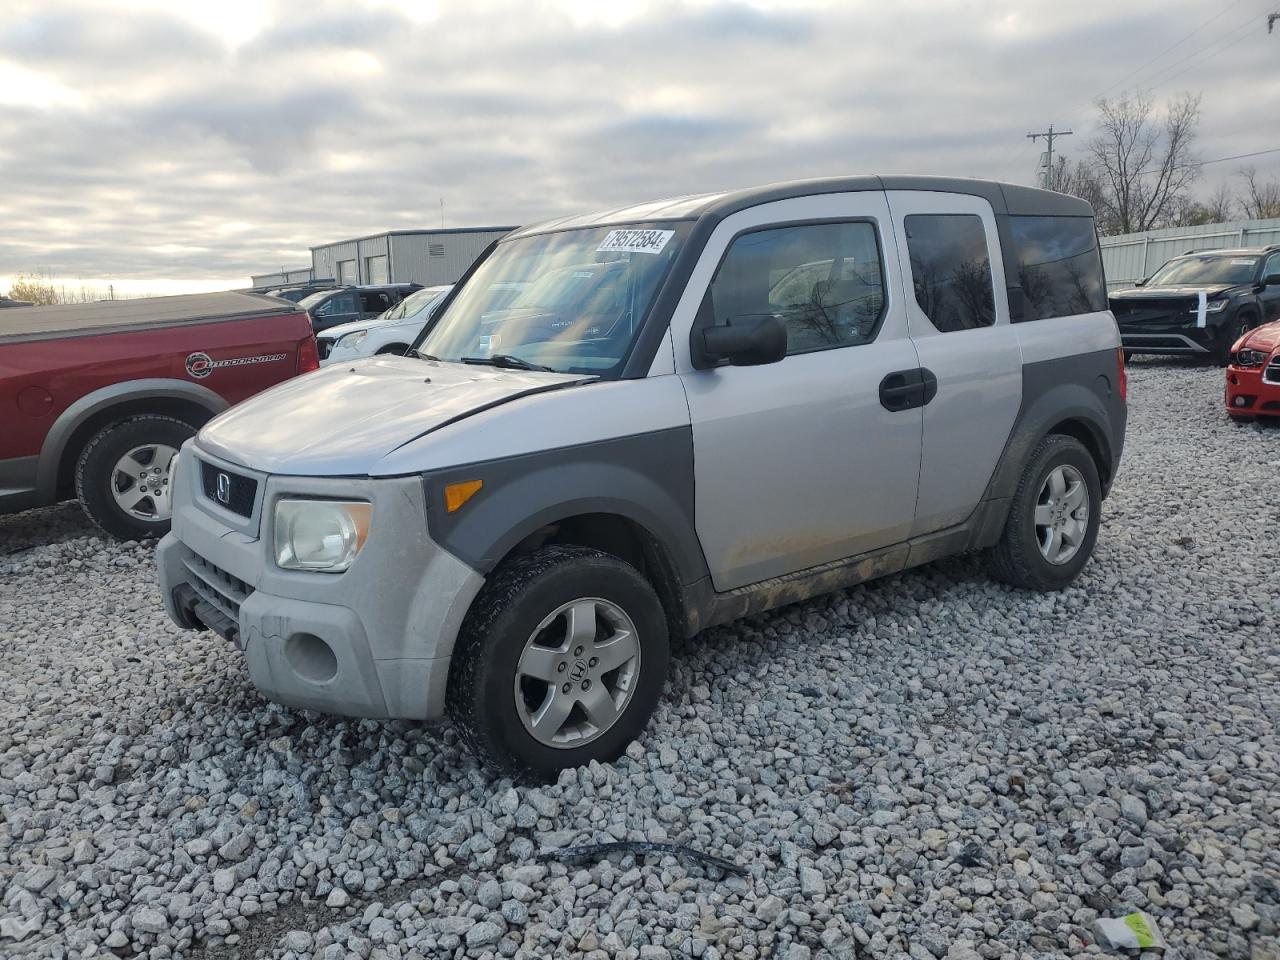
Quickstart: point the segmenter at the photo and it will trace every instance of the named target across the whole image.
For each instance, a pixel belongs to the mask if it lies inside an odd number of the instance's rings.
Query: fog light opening
[[[317,683],[323,683],[331,680],[336,676],[338,667],[336,655],[330,646],[318,637],[304,633],[291,635],[284,648],[286,658],[297,674],[306,680]]]
[[[1234,402],[1235,406],[1240,407],[1246,406],[1247,402],[1246,398],[1242,395],[1239,395],[1234,398]]]

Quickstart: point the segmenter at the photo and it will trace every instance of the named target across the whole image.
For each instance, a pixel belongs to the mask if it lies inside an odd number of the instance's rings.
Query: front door
[[[882,405],[881,386],[889,375],[919,368],[907,331],[898,264],[884,252],[894,248],[888,208],[882,191],[793,198],[730,215],[714,232],[672,320],[676,368],[685,386],[691,416],[696,473],[695,522],[716,590],[724,591],[905,541],[912,524],[921,449],[921,409],[895,401]],[[688,340],[702,301],[710,295],[701,319],[721,324],[734,317],[772,312],[784,319],[788,334],[788,354],[782,361],[764,366],[693,369]]]
[[[1280,284],[1265,286],[1258,295],[1262,316],[1262,323],[1280,320]],[[1280,252],[1271,254],[1266,260],[1259,279],[1264,279],[1269,276],[1280,275]]]
[[[887,195],[899,241],[898,253],[905,284],[906,315],[921,367],[936,377],[937,393],[924,409],[923,451],[913,535],[927,534],[958,524],[970,516],[982,498],[1017,417],[1022,397],[1022,354],[1010,321],[1004,272],[992,206],[980,197],[923,191],[890,191]]]

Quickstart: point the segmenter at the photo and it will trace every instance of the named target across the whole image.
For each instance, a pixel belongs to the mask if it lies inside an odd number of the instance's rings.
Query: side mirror
[[[1135,287],[1142,287],[1146,285],[1148,281],[1148,278],[1142,278],[1135,281],[1134,284]]]
[[[1262,286],[1280,286],[1280,273],[1272,273],[1265,276],[1262,281]]]
[[[732,366],[749,366],[769,364],[780,361],[787,355],[787,329],[781,318],[774,314],[756,314],[731,317],[727,324],[701,328],[702,354],[708,367],[725,360]]]

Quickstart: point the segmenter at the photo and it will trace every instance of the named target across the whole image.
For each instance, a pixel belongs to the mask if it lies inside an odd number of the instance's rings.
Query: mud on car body
[[[1280,319],[1280,246],[1196,252],[1171,259],[1137,287],[1112,293],[1109,300],[1127,353],[1205,356],[1225,366],[1229,361],[1234,343],[1259,324]]]
[[[1124,374],[1088,204],[1042,191],[975,180],[861,177],[788,183],[733,193],[681,198],[523,228],[503,239],[458,283],[407,357],[379,357],[323,370],[221,415],[186,446],[176,482],[174,531],[160,545],[161,584],[170,615],[180,626],[214,629],[242,649],[253,681],[272,699],[354,716],[428,719],[449,712],[474,746],[497,765],[545,772],[617,755],[643,728],[661,693],[671,638],[962,551],[985,550],[998,577],[1027,589],[1060,589],[1077,576],[1094,548],[1102,501],[1118,469],[1125,423]],[[496,283],[523,284],[520,300],[492,311],[486,293]]]

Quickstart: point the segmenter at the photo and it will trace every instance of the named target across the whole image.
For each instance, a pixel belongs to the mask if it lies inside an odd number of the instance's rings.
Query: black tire
[[[91,439],[78,458],[75,476],[76,492],[83,509],[93,522],[111,536],[124,540],[134,540],[163,536],[170,529],[170,517],[166,515],[157,520],[148,520],[131,515],[118,504],[112,492],[115,466],[130,450],[150,444],[163,444],[176,449],[197,432],[197,428],[181,420],[161,415],[144,415],[128,418],[108,425]]]
[[[1218,336],[1213,355],[1213,359],[1218,366],[1224,367],[1230,364],[1231,351],[1235,342],[1255,326],[1256,322],[1251,314],[1245,314],[1224,325]]]
[[[667,620],[654,588],[635,568],[610,555],[587,548],[556,545],[518,557],[501,565],[481,590],[465,620],[452,659],[447,696],[447,710],[471,748],[491,765],[506,771],[552,778],[561,770],[596,761],[611,762],[642,732],[656,706],[666,677],[669,648]],[[542,743],[527,730],[516,705],[516,670],[526,643],[546,617],[562,605],[581,598],[599,598],[617,605],[633,621],[639,642],[640,658],[634,689],[619,717],[596,737],[577,747],[558,747]]]
[[[1052,434],[1043,439],[1031,454],[1011,502],[1010,511],[999,543],[989,551],[988,564],[993,577],[1016,587],[1039,591],[1060,590],[1074,581],[1092,554],[1098,533],[1102,500],[1098,469],[1090,453],[1079,440],[1066,435]],[[1075,555],[1064,563],[1053,564],[1042,554],[1036,532],[1035,513],[1040,492],[1051,472],[1061,465],[1073,466],[1083,477],[1089,499],[1089,515],[1085,534]]]
[[[376,351],[376,355],[386,355],[405,356],[409,348],[407,344],[391,344],[383,347]]]

